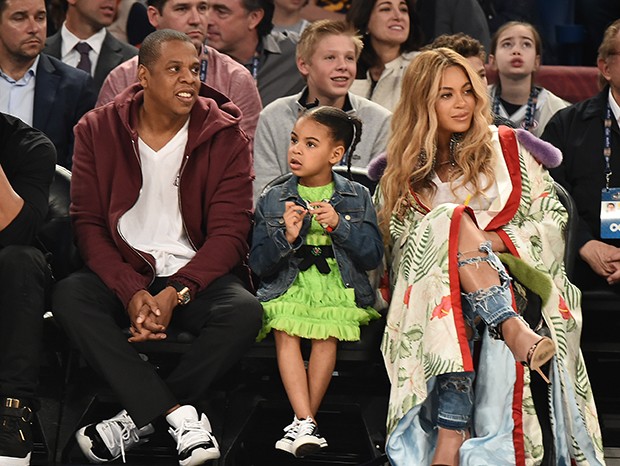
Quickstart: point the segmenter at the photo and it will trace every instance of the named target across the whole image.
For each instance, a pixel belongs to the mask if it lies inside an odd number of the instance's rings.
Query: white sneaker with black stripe
[[[293,422],[284,428],[283,430],[285,433],[281,439],[276,442],[275,447],[276,449],[292,454],[292,447],[293,443],[297,437],[298,427],[300,422],[298,418],[294,416]]]
[[[318,427],[312,418],[308,417],[306,419],[300,420],[297,429],[297,434],[295,439],[291,445],[292,449],[291,453],[298,458],[317,453],[322,448],[327,447],[327,442],[319,433]]]
[[[169,430],[170,435],[174,438],[177,443],[178,460],[180,466],[196,466],[201,465],[209,461],[220,457],[219,446],[211,431],[211,426],[209,420],[203,412],[199,420],[197,410],[192,405],[185,405],[180,407],[168,415],[166,419],[171,426]]]
[[[125,460],[125,452],[129,450],[134,446],[148,441],[146,437],[154,432],[154,427],[150,424],[139,429],[128,414],[126,410],[122,410],[116,416],[98,423],[85,426],[78,430],[75,435],[78,445],[83,453],[90,462],[99,464],[109,462],[121,457]]]

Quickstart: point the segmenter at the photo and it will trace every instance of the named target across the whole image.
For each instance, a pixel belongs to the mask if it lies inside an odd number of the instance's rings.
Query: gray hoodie
[[[270,181],[280,175],[289,172],[287,153],[290,141],[290,134],[299,115],[306,108],[300,103],[300,99],[305,95],[306,88],[301,93],[277,99],[262,110],[259,117],[254,144],[254,168],[256,176],[254,183],[254,202],[256,203],[264,186]],[[345,110],[348,114],[356,116],[362,120],[363,125],[361,139],[356,149],[352,162],[353,166],[365,168],[373,158],[386,150],[389,134],[392,112],[365,98],[356,95],[349,92]]]

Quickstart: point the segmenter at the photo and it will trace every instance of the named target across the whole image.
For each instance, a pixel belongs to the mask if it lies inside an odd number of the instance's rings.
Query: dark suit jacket
[[[601,192],[605,185],[605,159],[603,155],[605,118],[610,86],[606,86],[600,93],[589,99],[582,101],[556,112],[547,124],[541,138],[551,143],[562,151],[563,159],[560,166],[549,170],[552,177],[567,189],[575,200],[579,216],[579,227],[577,231],[576,249],[578,250],[590,240],[598,240],[620,248],[620,239],[601,239]],[[582,289],[602,288],[612,290],[618,286],[609,287],[606,280],[594,273],[590,267],[577,255],[575,270],[574,283]],[[610,187],[620,187],[620,128],[612,114],[611,132]]]
[[[138,54],[138,49],[131,45],[122,42],[115,38],[113,35],[106,31],[106,35],[104,39],[93,77],[95,91],[98,93],[105,79],[111,70],[120,64]],[[47,38],[45,47],[42,52],[61,60],[61,48],[62,38],[59,30],[57,33]]]
[[[54,58],[41,53],[36,73],[33,118],[33,126],[46,134],[56,147],[58,164],[70,169],[73,150],[73,128],[83,114],[93,108],[97,97],[93,87],[92,79],[88,73],[65,64]]]

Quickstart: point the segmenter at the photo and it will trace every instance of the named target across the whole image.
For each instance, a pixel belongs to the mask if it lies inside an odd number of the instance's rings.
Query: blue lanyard
[[[534,118],[536,110],[537,100],[539,94],[542,89],[537,86],[533,86],[531,90],[530,94],[528,98],[526,110],[525,117],[522,124],[523,128],[530,132],[531,127],[533,129],[535,121]],[[496,87],[493,103],[493,113],[499,116],[500,96],[501,91],[499,87]]]
[[[604,145],[603,154],[605,161],[605,185],[607,190],[609,190],[610,179],[612,172],[610,165],[611,151],[611,131],[612,121],[611,117],[612,113],[610,105],[608,101],[607,105],[606,116],[604,122]]]
[[[258,81],[258,70],[260,63],[259,55],[258,52],[255,52],[252,60],[251,71],[252,76],[256,84]]]
[[[203,51],[200,63],[200,81],[204,83],[206,83],[208,64],[207,55],[208,57],[208,52],[206,44],[204,44],[203,47]]]

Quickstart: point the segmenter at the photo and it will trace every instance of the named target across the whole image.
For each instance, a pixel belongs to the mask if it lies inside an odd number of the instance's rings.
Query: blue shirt
[[[31,126],[33,125],[34,101],[36,71],[39,60],[39,54],[32,65],[26,72],[23,77],[18,80],[13,79],[0,69],[0,111],[18,118]]]

